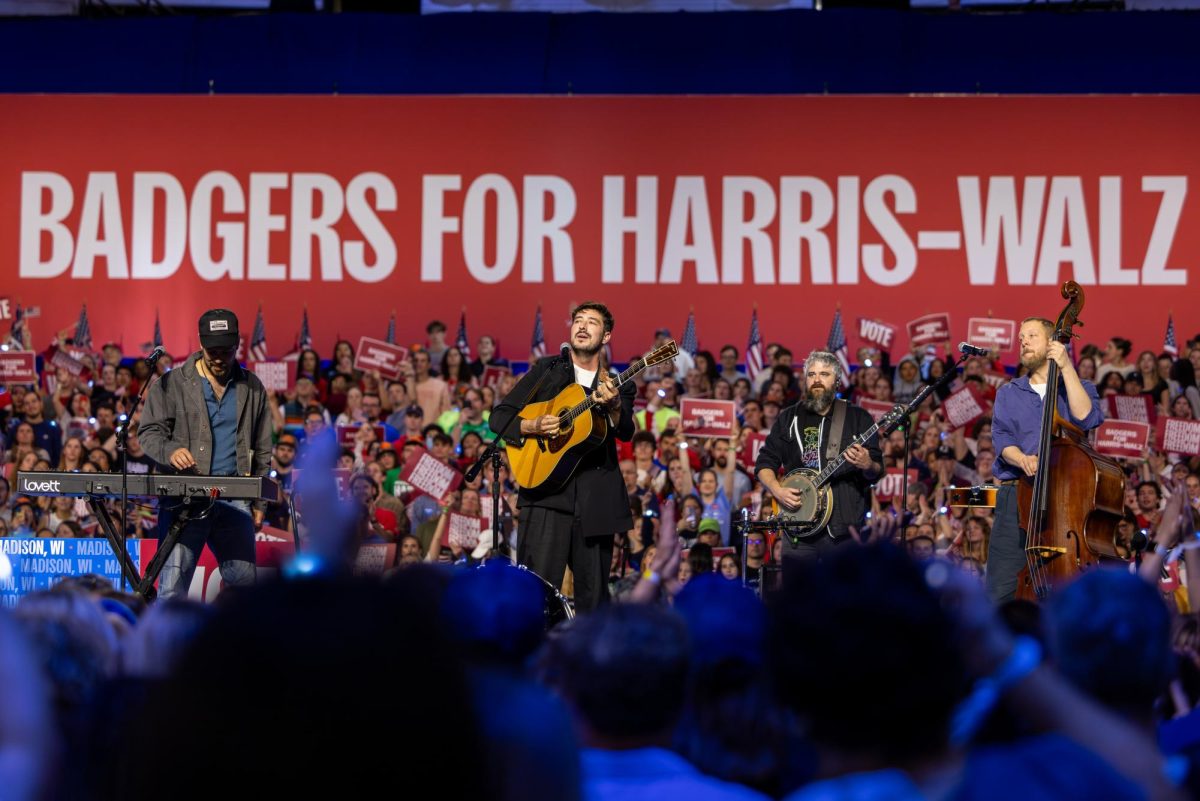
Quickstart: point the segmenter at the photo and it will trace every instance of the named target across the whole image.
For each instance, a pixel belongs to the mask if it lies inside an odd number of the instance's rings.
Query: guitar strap
[[[826,465],[840,454],[842,437],[847,413],[846,408],[848,403],[839,399],[835,399],[832,410],[830,430],[825,449],[824,461]]]

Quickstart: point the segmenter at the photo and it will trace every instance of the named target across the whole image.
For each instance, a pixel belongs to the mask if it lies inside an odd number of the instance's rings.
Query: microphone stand
[[[159,353],[146,359],[150,372],[146,382],[135,397],[132,406],[124,416],[123,424],[117,428],[117,441],[116,445],[121,464],[121,542],[122,554],[117,555],[124,561],[128,562],[128,549],[127,545],[128,533],[128,461],[127,442],[130,425],[151,384],[155,377],[154,370],[157,360],[163,354]],[[125,590],[125,578],[123,574],[121,590]]]
[[[948,383],[952,378],[957,376],[958,370],[971,354],[964,352],[951,368],[944,373],[937,381],[931,384],[925,384],[920,391],[909,403],[904,410],[901,425],[905,432],[904,460],[902,468],[902,510],[895,537],[902,547],[905,543],[904,531],[906,527],[905,519],[908,514],[908,473],[909,469],[911,438],[911,416],[930,394],[940,387]]]

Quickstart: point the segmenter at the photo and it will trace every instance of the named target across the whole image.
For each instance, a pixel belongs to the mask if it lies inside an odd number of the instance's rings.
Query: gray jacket
[[[180,366],[168,372],[149,387],[140,419],[138,437],[143,449],[158,465],[159,472],[176,472],[170,465],[170,455],[180,448],[188,448],[196,462],[195,473],[209,475],[212,462],[212,433],[205,401],[196,364],[201,355],[198,351]],[[269,472],[272,446],[272,427],[267,393],[258,377],[237,366],[231,383],[237,394],[237,470],[239,475],[265,475]],[[265,506],[259,501],[255,507]]]

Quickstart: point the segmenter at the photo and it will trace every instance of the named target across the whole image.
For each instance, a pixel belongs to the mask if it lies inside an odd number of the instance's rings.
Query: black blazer
[[[583,536],[601,536],[629,530],[633,524],[629,500],[618,464],[615,440],[629,441],[634,433],[633,405],[636,389],[631,380],[620,388],[620,416],[616,427],[610,425],[605,440],[584,456],[570,480],[560,487],[520,488],[518,500],[518,508],[541,507],[576,515],[581,519]],[[559,356],[540,358],[490,415],[489,424],[492,431],[501,435],[517,413],[528,403],[550,400],[575,380],[574,367]],[[519,423],[513,423],[514,431],[518,430]],[[530,394],[536,385],[537,393]]]

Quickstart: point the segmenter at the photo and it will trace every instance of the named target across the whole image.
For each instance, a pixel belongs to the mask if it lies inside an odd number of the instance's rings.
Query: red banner
[[[1100,454],[1125,458],[1144,458],[1148,449],[1151,427],[1148,423],[1128,420],[1106,420],[1096,429],[1094,447]]]
[[[741,461],[748,467],[753,467],[757,460],[759,453],[766,441],[767,436],[756,431],[746,435],[740,454]]]
[[[356,439],[362,424],[356,425],[340,425],[336,426],[336,433],[338,442],[341,447],[348,448],[354,448]],[[386,429],[381,425],[376,424],[374,427],[376,441],[382,442],[386,440]]]
[[[453,512],[449,514],[443,536],[442,543],[446,548],[456,544],[465,551],[472,551],[478,544],[481,532],[487,528],[487,521],[481,517],[469,516]]]
[[[498,385],[505,376],[511,374],[511,367],[501,366],[488,366],[484,368],[482,376],[481,385],[486,387]]]
[[[267,391],[284,393],[292,390],[295,386],[298,362],[289,360],[290,361],[267,361],[249,362],[247,366],[260,380]]]
[[[682,398],[679,403],[683,434],[690,437],[721,438],[731,437],[736,420],[736,405],[734,401],[687,398]]]
[[[886,352],[891,350],[895,341],[896,326],[878,320],[859,318],[858,323],[858,335],[861,342],[873,345]]]
[[[363,371],[377,370],[384,379],[394,380],[400,377],[401,365],[408,357],[408,349],[403,347],[368,337],[360,337],[355,359],[355,367]]]
[[[924,316],[911,321],[907,324],[907,328],[911,345],[920,345],[944,342],[950,340],[950,317],[948,313],[938,313]]]
[[[1143,422],[1153,425],[1157,418],[1157,411],[1151,397],[1144,395],[1129,396],[1121,395],[1109,395],[1104,400],[1108,418]]]
[[[895,404],[890,402],[876,400],[868,398],[861,398],[856,401],[856,404],[868,412],[874,421],[878,422],[889,412],[894,408]]]
[[[1159,418],[1155,430],[1155,444],[1158,451],[1194,456],[1200,455],[1200,421],[1180,418]]]
[[[23,351],[0,352],[0,384],[16,383],[21,384],[36,383],[38,379],[36,369],[36,356],[33,352]]]
[[[961,389],[951,394],[943,401],[942,408],[945,419],[952,429],[958,429],[970,424],[986,413],[983,402],[978,393],[972,385],[968,384]]]
[[[969,344],[1001,352],[1008,352],[1014,350],[1016,327],[1016,322],[1012,320],[1000,320],[989,318],[970,318],[968,321],[967,340]]]
[[[398,297],[406,305],[397,316],[398,341],[421,342],[432,317],[451,324],[467,305],[472,335],[493,334],[509,345],[503,356],[524,360],[539,303],[551,347],[563,338],[570,303],[595,296],[609,303],[615,316],[613,354],[622,361],[645,347],[685,296],[706,342],[745,345],[754,302],[765,341],[781,340],[798,354],[827,341],[828,316],[797,313],[798,291],[807,310],[843,305],[846,316],[881,319],[902,308],[955,310],[949,340],[963,339],[968,316],[1056,316],[1059,283],[1074,278],[1089,292],[1084,345],[1119,335],[1145,345],[1161,343],[1163,320],[1131,309],[1166,309],[1197,293],[1200,228],[1182,225],[1200,214],[1193,132],[1200,127],[1200,96],[891,97],[715,96],[638,97],[76,96],[31,94],[0,96],[0,287],[44,315],[31,327],[36,343],[74,322],[86,297],[94,340],[145,341],[160,306],[164,341],[173,355],[196,348],[196,319],[210,305],[232,307],[248,332],[260,300],[269,342],[293,343],[305,301],[316,347],[327,358],[336,338],[383,333]],[[819,133],[820,160],[797,147],[796,130]],[[1176,320],[1182,331],[1196,330],[1194,318]]]

